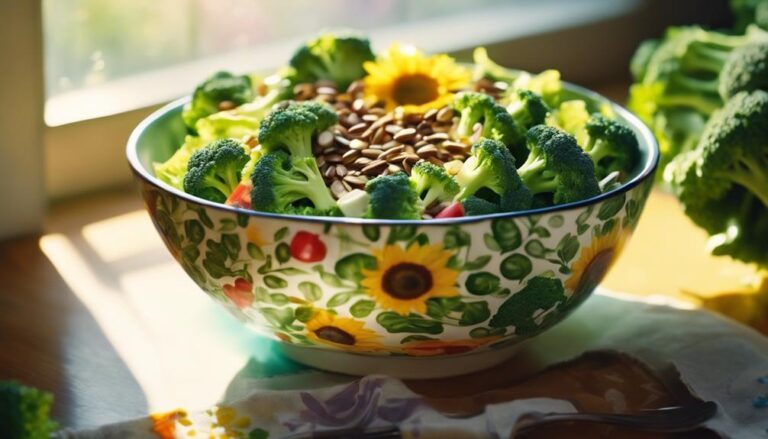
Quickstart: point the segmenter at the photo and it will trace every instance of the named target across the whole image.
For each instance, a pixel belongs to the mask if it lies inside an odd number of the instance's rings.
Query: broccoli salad
[[[270,213],[384,219],[430,219],[517,211],[579,201],[620,185],[638,160],[638,143],[633,131],[615,119],[610,107],[568,98],[557,71],[549,70],[535,75],[498,66],[481,47],[475,50],[473,65],[460,64],[446,54],[427,55],[409,45],[394,44],[381,53],[374,53],[367,39],[350,32],[327,32],[301,45],[284,68],[269,77],[218,72],[200,84],[181,113],[188,132],[183,143],[165,163],[155,163],[155,175],[164,182],[196,197],[241,208]]]

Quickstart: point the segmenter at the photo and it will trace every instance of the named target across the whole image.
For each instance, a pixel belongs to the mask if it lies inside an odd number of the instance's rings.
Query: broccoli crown
[[[289,63],[295,70],[294,78],[291,78],[296,82],[315,82],[322,79],[334,81],[340,89],[345,89],[352,82],[365,76],[364,62],[374,60],[375,56],[367,39],[353,33],[341,32],[327,32],[314,39],[308,41],[295,52]]]
[[[496,103],[493,98],[483,93],[473,92],[465,92],[460,94],[454,102],[454,107],[460,114],[460,119],[457,128],[457,134],[462,137],[468,137],[472,135],[474,126],[478,123],[482,124],[482,137],[500,141],[509,147],[516,159],[523,159],[526,152],[524,146],[524,128],[518,125],[512,115],[502,106]]]
[[[459,187],[455,180],[446,172],[444,168],[422,160],[412,167],[411,180],[422,201],[422,205],[427,208],[435,201],[439,202],[450,201],[459,192]]]
[[[500,208],[498,204],[486,200],[476,196],[469,196],[461,202],[462,206],[464,210],[465,216],[475,216],[496,213],[500,212]]]
[[[498,205],[501,211],[515,211],[530,208],[531,200],[531,194],[524,185],[515,168],[515,159],[504,145],[499,141],[483,138],[472,146],[472,154],[465,162],[455,178],[460,188],[459,192],[454,199],[462,201],[474,195]]]
[[[768,136],[768,93],[758,90],[750,93],[744,92],[738,93],[727,102],[726,106],[708,121],[696,149],[677,157],[668,168],[673,187],[681,202],[687,215],[712,236],[710,242],[714,254],[727,255],[748,262],[753,262],[768,268],[768,254],[763,246],[768,239],[768,150],[765,146],[765,140]]]
[[[735,50],[731,53],[722,70],[719,77],[720,81],[719,88],[720,95],[726,100],[741,91],[768,90],[768,42],[764,42],[745,45]]]
[[[587,103],[583,100],[568,100],[562,102],[558,108],[551,114],[547,117],[546,124],[557,127],[570,134],[575,137],[579,145],[587,144],[588,136],[585,127],[587,122],[591,116],[587,107]]]
[[[336,203],[325,184],[314,159],[307,157],[291,157],[283,151],[278,150],[264,155],[256,164],[251,175],[252,188],[251,197],[251,203],[254,210],[277,213],[312,215],[336,215]]]
[[[228,72],[221,71],[216,73],[197,86],[190,102],[183,108],[182,117],[189,130],[194,131],[197,120],[220,111],[219,105],[224,102],[229,102],[233,106],[238,106],[254,99],[255,95],[252,87],[251,78],[247,75],[234,75]]]
[[[543,124],[550,110],[549,106],[545,102],[541,96],[529,90],[518,90],[516,99],[509,105],[507,109],[517,124],[527,131],[533,126]]]
[[[331,127],[338,119],[337,115],[328,105],[315,102],[307,102],[305,103],[292,103],[286,106],[271,111],[260,124],[258,135],[259,142],[266,151],[273,151],[279,148],[286,148],[293,158],[313,157],[312,150],[312,140],[313,136]]]
[[[187,172],[184,178],[184,191],[192,195],[215,202],[224,202],[229,196],[241,179],[241,171],[249,159],[249,156],[241,143],[233,139],[221,139],[213,142],[204,147],[199,149],[192,154],[187,165]]]
[[[53,401],[53,394],[25,386],[15,381],[0,381],[0,436],[4,438],[25,439],[31,439],[48,438],[59,426],[48,417]]]
[[[584,150],[591,158],[595,166],[598,178],[602,178],[614,171],[619,171],[623,176],[634,166],[638,159],[639,149],[637,138],[630,128],[614,120],[605,117],[599,114],[593,114],[586,125],[586,130],[590,140],[584,145]]]
[[[377,177],[367,183],[365,189],[370,196],[370,207],[363,217],[382,219],[421,219],[422,204],[414,183],[405,173],[400,172],[395,174]]]
[[[518,170],[520,176],[527,187],[534,194],[551,194],[553,203],[559,204],[577,201],[595,196],[600,193],[599,183],[595,175],[594,164],[588,155],[578,146],[574,137],[554,127],[539,125],[528,130],[528,139],[529,155],[527,160]]]
[[[562,96],[562,84],[560,72],[556,70],[546,70],[538,74],[534,75],[525,72],[520,74],[512,85],[512,90],[528,90],[533,92],[542,97],[545,103],[552,108],[559,106]]]

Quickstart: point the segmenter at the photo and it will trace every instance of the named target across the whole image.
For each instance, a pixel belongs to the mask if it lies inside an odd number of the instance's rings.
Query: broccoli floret
[[[578,146],[574,137],[553,127],[543,125],[539,125],[528,131],[528,140],[529,156],[525,163],[518,168],[518,172],[524,183],[533,194],[551,194],[554,204],[570,203],[595,196],[600,193],[599,184],[595,175],[593,162],[587,154]]]
[[[667,172],[687,215],[711,235],[710,243],[713,253],[719,255],[728,255],[746,262],[753,262],[763,267],[768,267],[768,254],[765,250],[765,244],[768,240],[768,150],[765,146],[768,133],[768,92],[758,90],[751,93],[741,92],[730,99],[722,110],[714,114],[708,122],[696,149],[677,157],[669,166]]]
[[[605,117],[599,114],[594,114],[586,124],[586,130],[589,137],[583,148],[593,161],[598,179],[602,178],[617,170],[623,176],[637,163],[639,152],[638,141],[633,131],[626,126],[614,120]]]
[[[491,214],[500,212],[500,209],[499,205],[476,196],[470,196],[461,202],[465,216],[473,216]]]
[[[364,62],[374,60],[375,56],[367,39],[353,33],[345,32],[327,32],[307,42],[295,52],[288,64],[296,70],[292,80],[297,83],[312,82],[319,80],[329,80],[335,82],[340,89],[346,89],[350,83],[365,76]]]
[[[661,43],[660,39],[647,39],[649,40],[642,41],[635,51],[630,61],[630,71],[633,77],[637,82],[644,78],[651,60],[654,54],[658,49]]]
[[[451,201],[458,192],[459,187],[455,180],[446,172],[444,168],[425,161],[422,161],[413,166],[410,179],[415,184],[415,189],[419,195],[425,208],[430,206],[435,201],[440,202]]]
[[[768,0],[731,0],[730,5],[735,18],[735,29],[740,32],[745,30],[753,23],[762,28],[768,30]]]
[[[499,141],[483,138],[472,146],[472,154],[465,162],[455,178],[461,190],[455,197],[455,201],[463,201],[474,195],[498,205],[500,211],[515,211],[530,208],[531,202],[531,194],[523,184],[515,168],[515,159],[504,145]]]
[[[228,72],[221,71],[216,73],[197,86],[190,102],[185,105],[181,115],[190,132],[195,132],[195,127],[197,120],[222,110],[238,106],[254,99],[254,93],[250,77],[246,75],[234,75]],[[221,108],[225,103],[228,108]]]
[[[742,91],[764,90],[768,90],[768,42],[763,43],[749,44],[732,51],[719,76],[720,79],[719,90],[721,96],[728,98]]]
[[[284,107],[276,109],[267,114],[259,128],[258,139],[265,151],[273,151],[279,148],[286,148],[293,158],[312,158],[312,140],[313,136],[331,127],[338,119],[337,115],[329,105],[314,102],[292,103]]]
[[[454,102],[454,109],[461,114],[457,128],[457,135],[464,138],[472,136],[474,126],[478,123],[482,124],[481,136],[502,142],[510,148],[515,158],[523,159],[526,152],[524,146],[524,136],[525,130],[517,125],[511,114],[502,106],[496,103],[493,98],[483,93],[471,92],[464,92],[458,96]]]
[[[328,190],[313,158],[309,157],[291,157],[283,151],[278,150],[264,155],[256,164],[251,177],[252,186],[251,203],[254,210],[269,212],[311,215],[336,215],[336,203]]]
[[[517,90],[516,97],[506,109],[511,114],[517,125],[526,131],[532,127],[544,123],[550,109],[544,101],[542,97],[531,91],[527,90]]]
[[[377,177],[367,183],[365,189],[370,196],[370,207],[363,217],[378,219],[421,219],[422,204],[414,182],[402,171],[395,174]]]
[[[53,395],[47,392],[25,386],[15,381],[0,381],[0,437],[18,439],[35,439],[48,438],[59,426],[48,417],[53,401]]]
[[[241,143],[233,139],[219,139],[193,153],[188,162],[188,169],[184,179],[184,191],[192,195],[215,202],[224,202],[240,181],[242,168],[249,161],[249,156]]]

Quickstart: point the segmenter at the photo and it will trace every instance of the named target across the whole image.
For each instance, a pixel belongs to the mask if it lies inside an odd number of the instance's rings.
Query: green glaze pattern
[[[174,258],[204,291],[244,322],[289,344],[370,354],[424,356],[457,354],[516,342],[539,333],[563,318],[591,294],[625,245],[635,227],[653,182],[650,178],[635,187],[596,204],[557,212],[449,225],[423,223],[412,226],[371,225],[293,221],[252,216],[189,202],[144,181],[143,193],[152,220]]]

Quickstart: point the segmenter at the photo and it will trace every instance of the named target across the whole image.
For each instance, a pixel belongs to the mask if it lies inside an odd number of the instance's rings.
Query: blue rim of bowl
[[[658,165],[660,153],[656,140],[646,125],[631,112],[596,92],[577,85],[563,82],[566,89],[598,102],[602,101],[610,104],[612,108],[636,130],[649,149],[642,171],[630,180],[613,190],[585,200],[536,209],[472,216],[422,220],[366,219],[362,218],[307,216],[270,213],[239,208],[198,198],[170,186],[153,176],[142,165],[138,157],[137,146],[139,138],[148,127],[166,113],[188,102],[189,96],[178,99],[158,109],[138,124],[128,139],[126,153],[128,161],[135,175],[159,189],[170,193],[188,202],[226,212],[237,213],[259,218],[329,224],[400,226],[440,226],[475,223],[488,220],[513,218],[567,211],[592,205],[629,191],[653,175]]]

